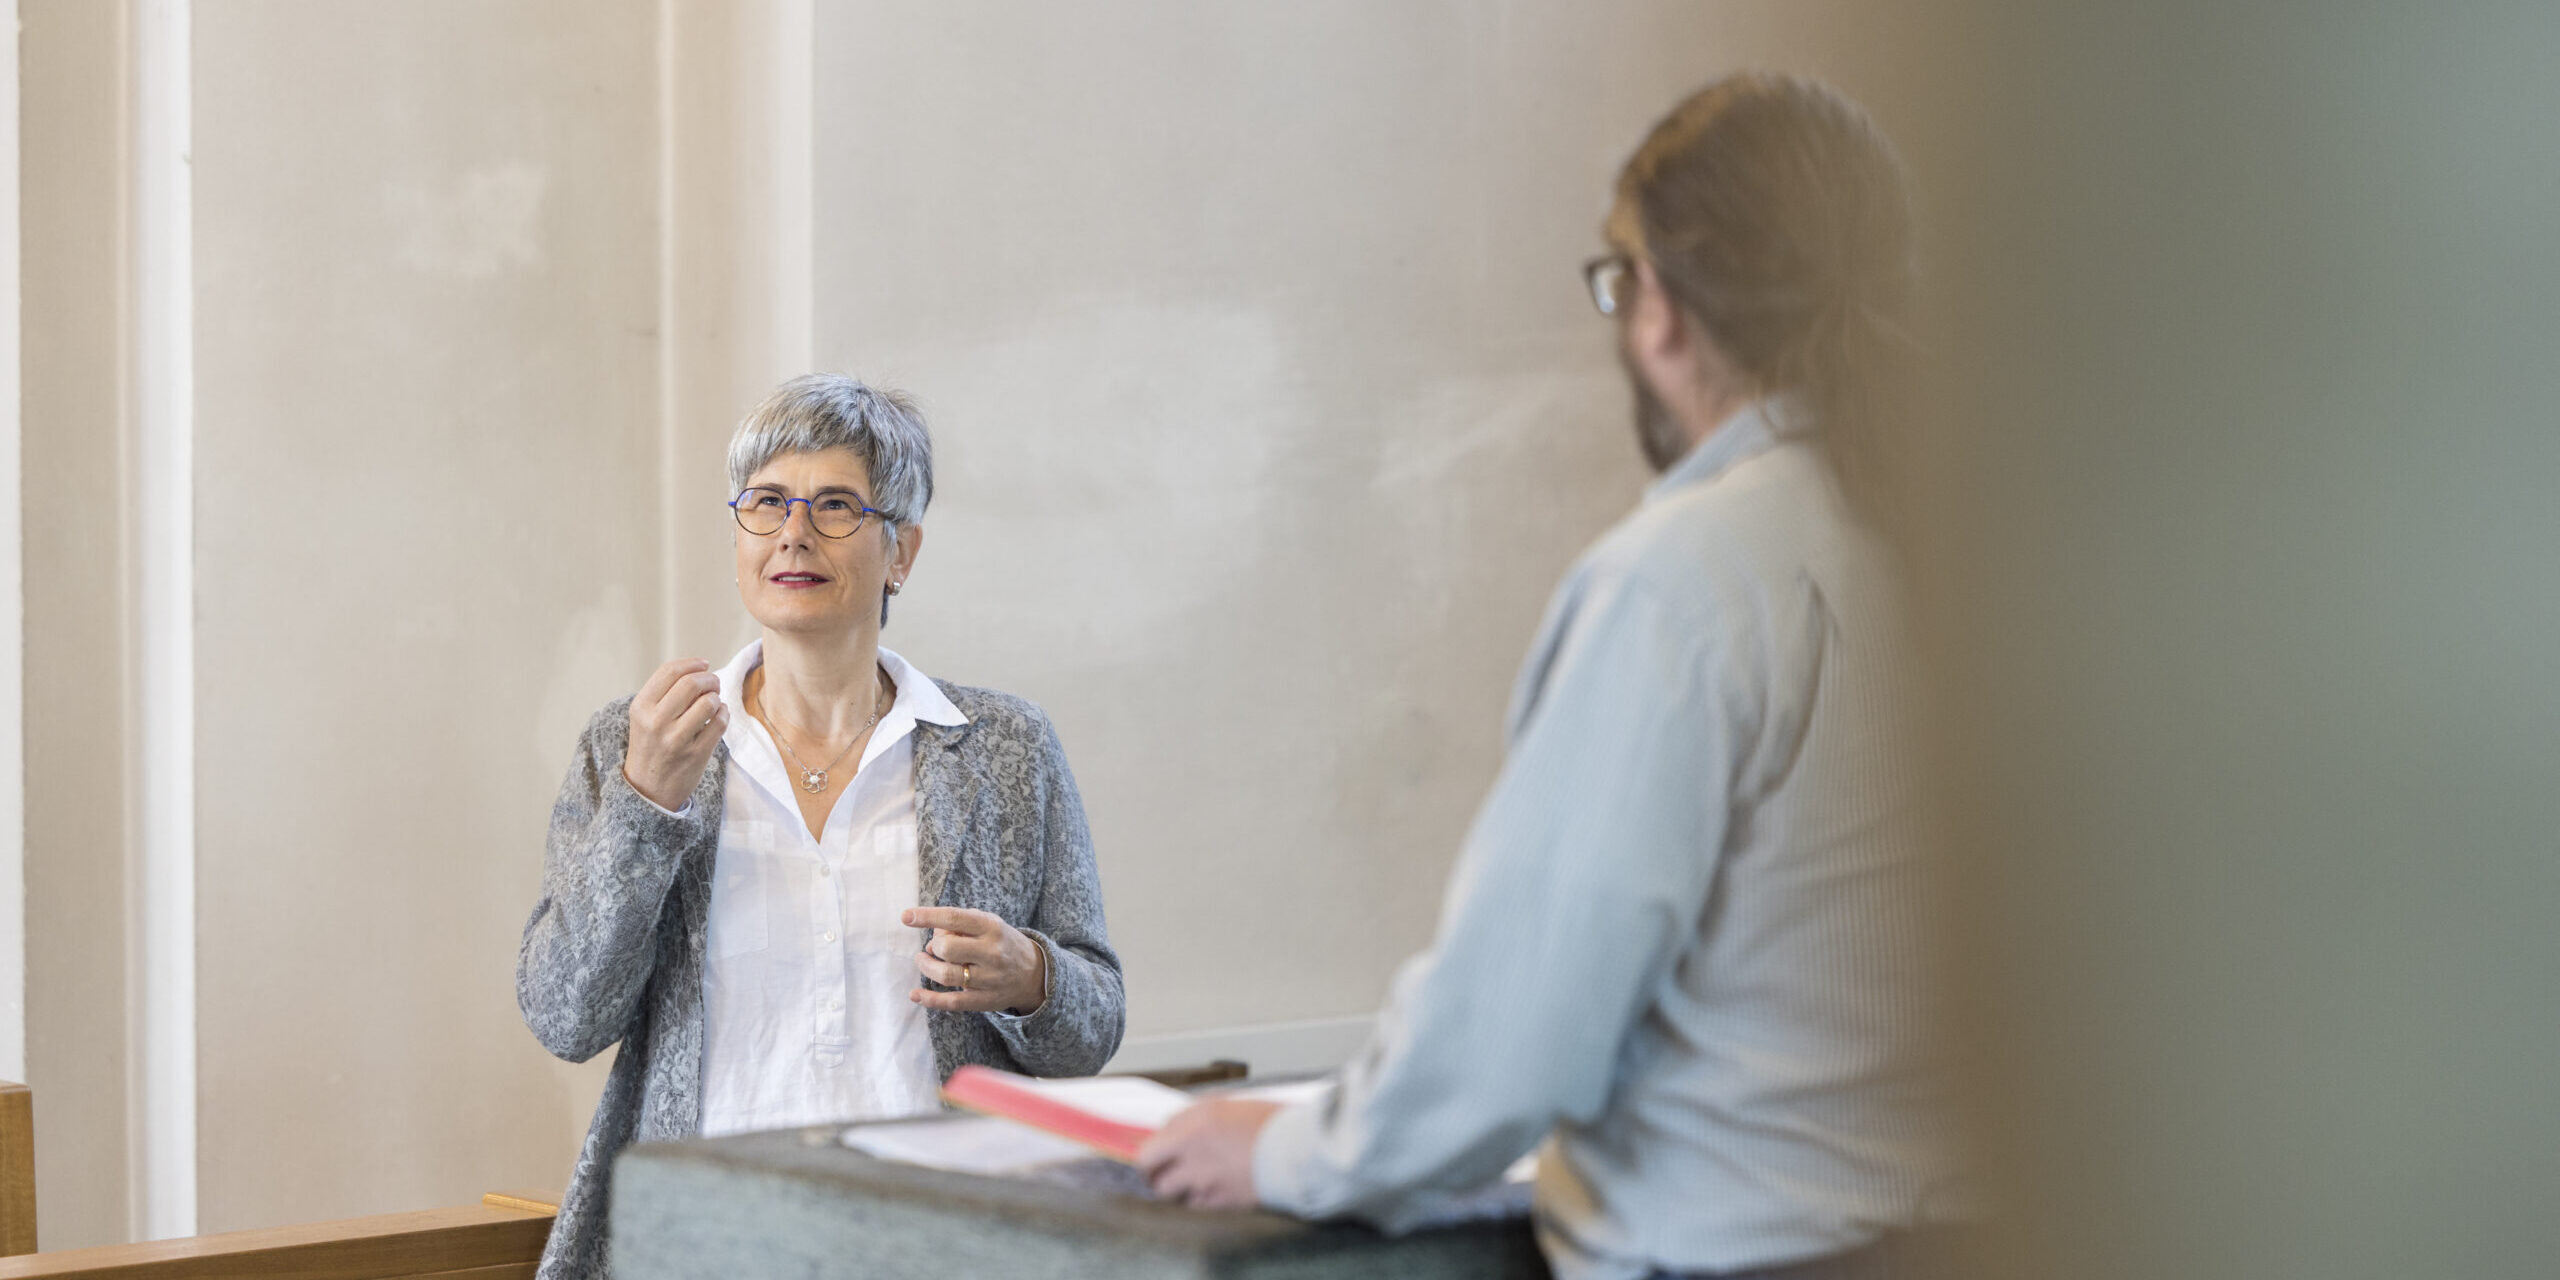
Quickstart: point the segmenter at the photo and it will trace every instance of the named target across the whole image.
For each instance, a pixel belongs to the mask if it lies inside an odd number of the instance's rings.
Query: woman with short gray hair
[[[809,375],[785,384],[741,423],[728,453],[738,591],[762,635],[717,671],[701,659],[672,660],[590,720],[551,819],[542,896],[525,930],[517,972],[520,1009],[543,1046],[570,1062],[622,1045],[544,1253],[542,1280],[606,1275],[605,1209],[611,1160],[628,1143],[890,1117],[934,1110],[941,1080],[972,1062],[1043,1076],[1092,1074],[1117,1050],[1125,1000],[1079,797],[1058,740],[1041,710],[1018,697],[934,681],[878,643],[889,603],[913,572],[932,489],[931,439],[911,401],[841,376]]]

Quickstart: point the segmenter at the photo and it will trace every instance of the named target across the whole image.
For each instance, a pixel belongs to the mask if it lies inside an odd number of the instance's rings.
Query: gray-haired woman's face
[[[733,536],[737,579],[743,605],[761,626],[773,631],[836,634],[878,625],[886,585],[903,581],[920,541],[921,529],[907,528],[893,539],[879,516],[869,516],[849,536],[829,537],[821,533],[813,513],[875,506],[865,466],[851,448],[783,454],[750,477],[749,488],[771,491],[787,501],[783,526],[772,534],[756,534],[736,526]]]

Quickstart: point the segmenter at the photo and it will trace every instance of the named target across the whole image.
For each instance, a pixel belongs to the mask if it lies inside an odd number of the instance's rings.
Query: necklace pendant
[[[805,771],[801,780],[802,788],[810,794],[819,794],[825,790],[827,783],[827,772],[823,770]]]

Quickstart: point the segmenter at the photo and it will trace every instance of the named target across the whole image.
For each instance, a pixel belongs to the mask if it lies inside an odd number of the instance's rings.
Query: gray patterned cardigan
[[[547,1050],[580,1062],[621,1044],[538,1271],[539,1280],[582,1280],[609,1274],[606,1225],[612,1161],[628,1143],[694,1136],[701,1125],[702,981],[706,921],[729,757],[721,747],[682,818],[664,812],[631,789],[622,772],[629,730],[627,697],[603,708],[590,720],[550,820],[542,896],[525,929],[516,976],[524,1021]],[[1020,1020],[930,1010],[928,1030],[941,1076],[973,1062],[1040,1076],[1091,1075],[1116,1052],[1123,1030],[1124,994],[1118,959],[1108,943],[1095,860],[1078,793],[1053,729],[1037,706],[1006,694],[937,682],[970,723],[914,726],[921,895],[924,902],[992,911],[1031,937],[1047,955],[1052,993],[1041,1009]]]

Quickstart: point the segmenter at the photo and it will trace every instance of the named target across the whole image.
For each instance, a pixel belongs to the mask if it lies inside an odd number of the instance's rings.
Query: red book
[[[1156,1131],[1152,1128],[1119,1122],[1037,1091],[1024,1076],[971,1064],[955,1071],[940,1091],[944,1100],[971,1111],[1006,1118],[1087,1146],[1114,1159],[1134,1164],[1138,1147]]]

